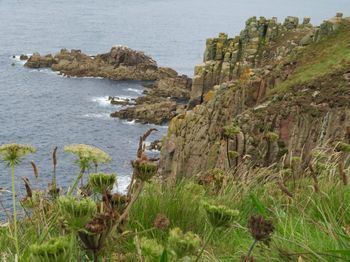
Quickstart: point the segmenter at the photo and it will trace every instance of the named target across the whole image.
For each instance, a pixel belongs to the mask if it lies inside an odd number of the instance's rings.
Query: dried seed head
[[[263,216],[251,216],[248,223],[248,228],[253,238],[257,241],[261,241],[267,244],[269,243],[271,239],[271,235],[274,231],[274,227],[272,221],[268,220],[265,220]]]
[[[55,168],[57,165],[57,151],[58,147],[56,146],[53,151],[52,157],[53,161],[53,164]]]
[[[170,224],[170,222],[167,216],[163,214],[159,213],[158,213],[155,218],[153,223],[154,227],[158,228],[156,229],[164,230],[168,228]]]
[[[34,161],[31,161],[31,166],[32,164],[33,171],[35,178],[38,178],[39,175],[37,167]]]
[[[253,256],[243,256],[242,259],[243,262],[256,262],[256,261]]]

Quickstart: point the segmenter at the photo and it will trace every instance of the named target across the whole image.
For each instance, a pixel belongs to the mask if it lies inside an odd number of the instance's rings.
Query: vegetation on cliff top
[[[344,20],[339,24],[339,28],[329,36],[319,42],[313,43],[303,48],[294,56],[288,58],[288,63],[294,63],[295,70],[293,72],[287,79],[276,87],[272,92],[282,92],[288,90],[290,87],[297,86],[310,82],[322,77],[328,76],[338,71],[349,67],[350,63],[350,21]]]

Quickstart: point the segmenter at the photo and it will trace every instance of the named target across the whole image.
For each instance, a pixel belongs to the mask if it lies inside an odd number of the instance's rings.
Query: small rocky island
[[[151,81],[146,87],[144,96],[138,98],[134,101],[121,101],[117,98],[110,98],[111,104],[120,104],[128,107],[116,112],[112,113],[110,117],[116,117],[129,120],[135,120],[144,123],[164,124],[177,115],[184,112],[190,97],[190,92],[192,80],[184,75],[180,75],[174,70],[170,68],[158,67],[157,63],[150,57],[141,52],[122,46],[116,46],[111,48],[110,52],[93,56],[82,53],[81,50],[71,50],[63,49],[57,54],[40,55],[39,53],[35,53],[26,61],[25,66],[29,68],[51,68],[52,70],[68,77],[101,77],[114,80],[124,80]],[[26,57],[23,56],[24,61]]]

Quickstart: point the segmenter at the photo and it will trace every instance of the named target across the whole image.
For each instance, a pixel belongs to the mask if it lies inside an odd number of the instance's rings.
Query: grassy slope
[[[314,192],[311,179],[307,178],[300,180],[294,190],[291,184],[290,189],[295,195],[294,199],[289,198],[277,188],[274,182],[262,183],[262,180],[255,179],[246,184],[232,181],[227,184],[220,195],[216,195],[208,187],[204,197],[192,194],[187,181],[180,182],[174,189],[162,188],[156,185],[151,185],[133,209],[131,220],[131,229],[141,231],[152,227],[152,222],[157,213],[164,213],[170,218],[172,226],[177,226],[185,230],[191,230],[199,234],[204,240],[209,234],[210,226],[203,211],[200,206],[200,200],[204,198],[210,201],[226,205],[239,210],[241,213],[236,223],[227,229],[217,231],[206,250],[204,261],[239,261],[241,256],[245,255],[252,242],[246,226],[250,215],[259,214],[259,210],[252,200],[252,194],[262,202],[265,215],[273,220],[276,227],[276,231],[270,246],[258,245],[254,252],[254,257],[259,261],[296,261],[299,255],[303,257],[305,261],[343,261],[332,256],[332,250],[350,250],[350,237],[347,230],[350,223],[350,204],[348,200],[350,196],[350,188],[340,185],[337,178],[330,175],[334,170],[329,169],[324,175],[320,182],[322,192],[318,195]],[[157,240],[163,244],[166,233],[155,230],[146,235]],[[132,244],[124,245],[125,251],[133,252]],[[259,176],[259,172],[250,175]],[[349,255],[345,256],[349,260]]]
[[[332,35],[318,43],[314,43],[306,47],[299,52],[297,56],[292,59],[292,60],[297,62],[295,71],[290,75],[288,79],[275,88],[276,92],[282,92],[288,90],[291,86],[301,85],[332,73],[333,72],[349,66],[350,62],[350,21],[344,21],[340,26],[340,28]]]

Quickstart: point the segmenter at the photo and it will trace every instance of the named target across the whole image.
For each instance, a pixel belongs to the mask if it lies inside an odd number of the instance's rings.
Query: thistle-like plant
[[[55,238],[48,241],[42,244],[34,244],[30,246],[31,261],[42,262],[58,262],[69,261],[70,248],[70,244],[69,239],[62,237],[58,237],[60,238]]]
[[[94,173],[89,175],[89,184],[92,190],[95,192],[102,194],[104,194],[112,190],[113,187],[116,182],[116,174],[95,173]]]
[[[12,188],[12,195],[13,213],[14,237],[17,256],[19,254],[18,236],[17,229],[17,223],[16,200],[15,177],[15,167],[21,163],[22,158],[27,155],[35,152],[35,148],[29,145],[19,144],[6,144],[1,146],[0,147],[0,155],[1,159],[5,162],[7,166],[11,168]]]
[[[254,239],[254,240],[251,246],[246,257],[244,258],[252,258],[251,255],[254,248],[256,244],[260,241],[267,245],[268,245],[271,240],[271,236],[275,229],[273,224],[271,220],[267,220],[262,216],[251,216],[248,222],[248,228],[251,235]],[[250,261],[252,260],[247,260]]]
[[[169,246],[176,254],[177,258],[180,259],[186,256],[190,256],[197,252],[200,246],[201,242],[200,237],[192,232],[190,231],[185,233],[179,228],[174,228],[169,232],[169,236],[168,240]]]
[[[74,197],[70,196],[62,196],[58,198],[58,203],[60,212],[66,221],[68,225],[73,231],[77,231],[81,229],[93,218],[97,211],[96,205],[94,201],[89,198],[78,199]]]
[[[64,149],[65,152],[71,153],[77,156],[78,156],[77,164],[78,162],[80,169],[80,170],[79,174],[76,179],[73,185],[70,189],[67,195],[71,195],[77,187],[79,180],[81,180],[83,176],[85,171],[88,169],[90,164],[93,163],[95,166],[95,171],[97,171],[98,164],[102,164],[107,163],[111,161],[111,157],[106,153],[100,149],[96,147],[88,145],[82,144],[70,144],[72,145],[65,146]]]

